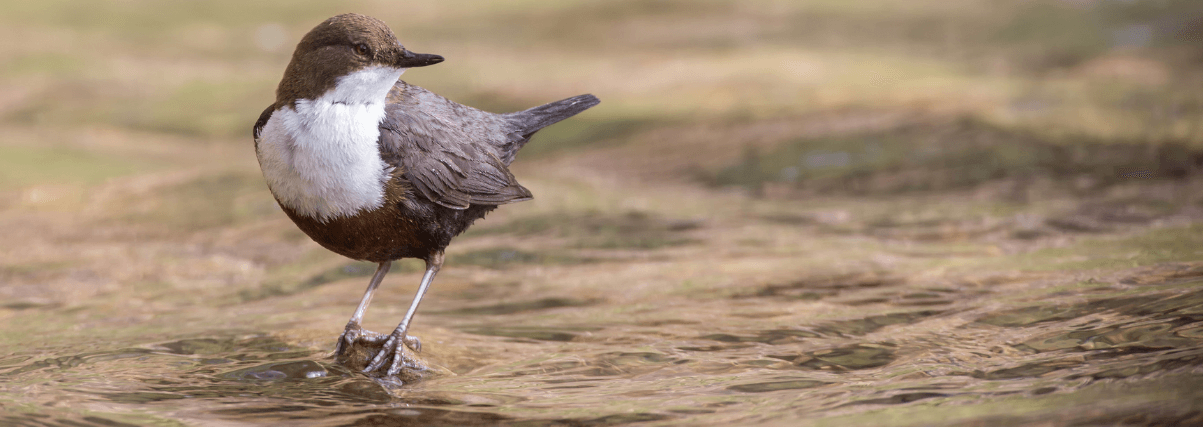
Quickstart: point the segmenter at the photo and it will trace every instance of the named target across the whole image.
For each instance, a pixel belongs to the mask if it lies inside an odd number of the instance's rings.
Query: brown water
[[[529,0],[505,2],[289,2],[100,0],[0,3],[0,426],[476,425],[690,425],[977,426],[1203,425],[1203,91],[1198,45],[1203,21],[1198,0],[1120,1],[867,1]],[[400,382],[379,382],[334,364],[330,354],[374,267],[350,262],[309,242],[274,204],[256,163],[248,129],[268,103],[300,35],[331,15],[352,10],[385,20],[408,47],[448,57],[444,65],[407,71],[406,81],[489,112],[513,111],[581,93],[595,93],[603,104],[536,135],[512,166],[536,200],[502,207],[457,240],[412,326],[434,371]],[[402,317],[421,275],[416,262],[395,264],[365,318],[365,328],[388,333]]]
[[[1000,425],[1053,423],[1059,425],[1198,425],[1203,413],[1203,264],[1167,264],[1081,280],[1038,274],[953,278],[902,276],[880,271],[808,277],[705,295],[677,294],[631,304],[618,294],[610,298],[546,297],[517,289],[499,305],[449,303],[436,289],[415,330],[426,341],[426,358],[444,371],[408,384],[383,384],[332,363],[328,353],[341,322],[319,324],[299,312],[265,312],[324,297],[303,295],[239,303],[193,313],[158,314],[151,319],[131,320],[117,313],[89,314],[87,306],[5,305],[4,352],[0,359],[0,425],[494,425],[661,425],[811,424],[816,425]],[[406,296],[380,299],[368,318],[396,317]],[[37,323],[64,316],[80,320],[68,338]],[[358,279],[340,285],[353,301]],[[240,317],[265,323],[253,329],[239,327]],[[614,269],[657,268],[654,260],[643,266],[607,266]],[[354,263],[343,270],[360,274]]]
[[[633,144],[525,162],[518,173],[541,198],[501,209],[456,240],[413,325],[432,371],[380,382],[333,363],[330,352],[375,267],[334,256],[305,238],[272,203],[251,156],[228,173],[158,173],[112,181],[89,193],[81,207],[66,212],[18,205],[2,213],[1,232],[11,243],[0,250],[0,425],[834,425],[892,426],[1059,425],[1201,425],[1203,416],[1203,182],[1191,168],[1176,178],[1158,150],[1146,150],[1141,180],[1074,170],[1013,179],[1010,171],[982,182],[947,182],[962,162],[897,160],[895,166],[789,182],[773,181],[774,158],[807,159],[806,139],[782,152],[730,158],[711,180],[682,180],[684,164],[666,172],[676,154]],[[405,312],[422,272],[418,262],[398,263],[381,286],[365,319],[365,328],[388,333]],[[733,191],[720,181],[741,167],[751,192]],[[833,197],[813,182],[855,182]],[[920,190],[890,186],[894,176],[910,177]]]

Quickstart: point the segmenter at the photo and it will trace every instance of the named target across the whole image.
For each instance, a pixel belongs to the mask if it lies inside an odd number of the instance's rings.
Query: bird
[[[404,357],[402,345],[420,353],[421,341],[408,333],[417,308],[444,262],[444,251],[453,238],[500,205],[530,200],[533,194],[518,182],[508,167],[536,131],[577,114],[601,102],[589,93],[521,111],[499,114],[471,108],[399,79],[406,69],[442,63],[443,56],[410,52],[383,21],[361,14],[347,13],[324,20],[300,39],[276,91],[276,100],[261,113],[253,128],[256,155],[266,184],[279,206],[299,229],[324,248],[351,259],[377,263],[377,267],[360,302],[335,344],[335,357],[346,354],[357,342],[383,345],[363,370],[366,374],[395,376],[412,363]],[[416,258],[425,261],[425,272],[407,312],[392,334],[385,335],[363,330],[361,323],[374,294],[394,260]]]

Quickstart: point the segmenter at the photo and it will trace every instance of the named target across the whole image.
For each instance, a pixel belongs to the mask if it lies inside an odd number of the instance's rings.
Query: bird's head
[[[371,99],[383,99],[405,69],[436,64],[445,59],[438,55],[413,53],[405,48],[386,24],[372,17],[352,13],[335,16],[319,24],[305,35],[298,44],[277,91],[277,101],[287,102],[302,99],[315,99],[324,95],[331,96],[335,102],[359,102]]]

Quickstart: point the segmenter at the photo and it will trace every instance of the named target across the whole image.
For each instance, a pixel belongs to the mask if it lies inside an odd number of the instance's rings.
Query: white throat
[[[384,202],[384,184],[388,181],[392,168],[381,159],[378,149],[379,126],[385,115],[385,98],[405,69],[377,66],[360,70],[337,79],[334,88],[314,100],[298,99],[294,108],[284,106],[274,112],[261,131],[256,153],[269,188],[280,203],[302,215],[324,222],[334,218],[353,215],[363,210],[379,208]]]

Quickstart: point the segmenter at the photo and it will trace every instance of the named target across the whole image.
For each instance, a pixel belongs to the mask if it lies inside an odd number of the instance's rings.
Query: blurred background
[[[868,424],[916,422],[840,410],[850,397],[836,393],[810,403],[756,393],[816,387],[780,376],[772,362],[821,373],[862,372],[861,382],[905,376],[901,366],[950,362],[943,372],[991,390],[1002,377],[1022,396],[1043,396],[1066,410],[1030,409],[1035,416],[1113,418],[1118,411],[1188,414],[1200,407],[1192,376],[1139,383],[1142,399],[1122,400],[1123,388],[1082,390],[1056,382],[1099,366],[1064,361],[1025,339],[1092,320],[1120,328],[1143,311],[1117,312],[1114,303],[1068,314],[1062,308],[1156,282],[1154,299],[1196,288],[1166,283],[1203,274],[1203,4],[1196,0],[558,0],[407,2],[401,1],[0,1],[0,307],[0,344],[0,371],[15,385],[75,374],[40,370],[47,360],[133,347],[197,360],[245,352],[246,336],[271,336],[270,346],[328,351],[374,266],[349,261],[318,247],[291,224],[266,190],[253,153],[251,126],[273,96],[297,40],[313,26],[336,13],[361,12],[386,21],[409,50],[445,56],[446,63],[408,71],[402,79],[464,104],[497,113],[518,110],[587,92],[599,96],[601,105],[537,134],[512,167],[536,200],[502,207],[451,244],[444,270],[415,321],[432,360],[467,379],[491,366],[538,367],[524,372],[560,372],[541,364],[549,352],[642,375],[589,345],[647,348],[665,342],[685,343],[632,363],[643,367],[711,357],[721,384],[743,382],[718,394],[754,393],[760,406],[732,406],[705,420],[779,421],[804,416],[799,407]],[[370,329],[389,330],[409,300],[421,266],[410,260],[395,268],[367,319]],[[619,420],[683,422],[690,412],[655,412],[667,400],[641,400],[620,387],[575,423],[620,412],[653,415]],[[7,410],[44,401],[91,402],[78,383],[40,391],[0,387],[0,408]],[[1169,348],[1198,350],[1200,335],[1180,334],[1181,320],[1155,335],[1129,334],[1124,348]],[[963,417],[1003,417],[1011,405],[989,400]],[[874,335],[904,327],[936,334],[909,342]],[[819,324],[836,328],[813,337],[779,332]],[[112,371],[183,375],[177,371],[117,364]],[[806,366],[833,347],[855,357]],[[199,420],[250,415],[216,415],[197,409],[171,419]],[[545,418],[557,414],[512,405],[509,415]],[[951,324],[967,324],[960,346],[948,345]],[[949,396],[934,392],[895,399],[899,403]],[[72,420],[84,416],[67,409],[44,409]],[[601,397],[565,396],[566,406]],[[1198,370],[1199,361],[1161,367]],[[154,405],[125,395],[120,404]],[[887,387],[867,393],[894,400]],[[431,389],[462,387],[434,381]]]
[[[883,195],[909,191],[945,191],[1008,184],[1008,197],[1024,199],[1038,185],[1087,191],[1133,179],[1183,179],[1200,169],[1203,110],[1203,11],[1189,0],[939,1],[645,1],[375,3],[171,2],[14,2],[4,5],[3,86],[0,98],[4,156],[0,185],[8,210],[78,211],[98,203],[98,192],[120,193],[136,180],[147,193],[133,206],[121,202],[98,211],[172,223],[168,229],[219,227],[278,217],[250,161],[249,124],[269,102],[297,39],[326,16],[355,9],[389,22],[407,47],[448,57],[447,65],[409,72],[404,78],[462,103],[493,111],[513,111],[583,92],[597,93],[606,103],[589,114],[546,131],[523,153],[524,163],[576,157],[581,163],[579,182],[625,180],[613,190],[633,195],[669,182],[718,191],[740,188],[754,197],[799,198],[817,194]],[[641,203],[617,196],[616,203]]]

